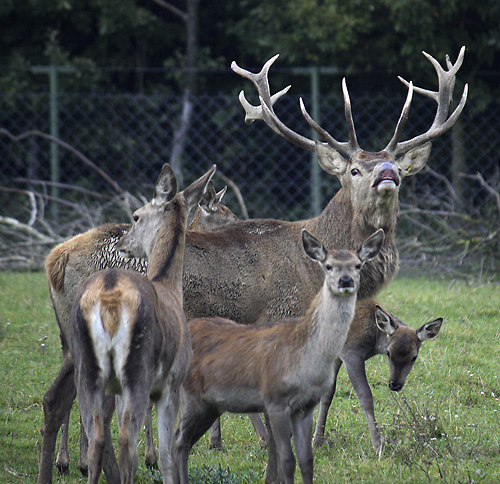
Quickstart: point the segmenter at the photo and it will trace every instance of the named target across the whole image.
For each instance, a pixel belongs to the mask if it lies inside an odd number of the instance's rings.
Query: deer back
[[[157,366],[161,356],[162,370],[167,374],[173,362],[182,338],[182,328],[180,324],[161,325],[158,318],[159,304],[156,292],[151,283],[142,275],[135,271],[115,268],[97,272],[86,279],[77,292],[76,302],[73,307],[68,334],[70,350],[77,365],[85,365],[95,373],[94,381],[101,379],[106,382],[109,393],[121,393],[123,381],[133,386],[136,379],[145,377],[145,372],[151,374]]]
[[[58,245],[48,254],[45,265],[49,288],[49,292],[60,328],[62,335],[66,334],[70,313],[78,289],[85,279],[96,272],[106,268],[118,267],[125,269],[131,269],[145,274],[147,265],[145,259],[129,259],[121,256],[114,246],[130,228],[130,224],[105,224],[78,235]]]

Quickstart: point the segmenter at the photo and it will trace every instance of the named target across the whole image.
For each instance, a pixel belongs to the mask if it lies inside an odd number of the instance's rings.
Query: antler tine
[[[425,133],[412,139],[398,144],[394,152],[397,155],[405,153],[434,139],[442,135],[452,127],[462,112],[466,102],[468,94],[468,84],[466,84],[459,104],[453,112],[444,123],[432,127]]]
[[[403,129],[408,117],[414,89],[413,84],[411,81],[408,84],[408,92],[407,97],[405,102],[393,136],[384,151],[393,152],[397,145]]]
[[[248,102],[246,98],[243,89],[239,95],[239,99],[241,104],[246,112],[245,119],[245,124],[252,124],[256,120],[260,119],[266,121],[264,118],[262,106],[254,106]],[[274,105],[277,100],[289,91],[291,84],[277,93],[273,94],[270,98],[271,105]]]
[[[248,79],[253,82],[257,89],[260,96],[262,96],[268,105],[271,103],[271,99],[270,90],[268,79],[268,72],[273,63],[276,61],[280,54],[276,54],[266,62],[259,73],[253,73],[238,66],[234,60],[231,64],[231,69],[236,73],[243,77]]]
[[[246,99],[243,91],[240,92],[239,99],[246,113],[245,122],[249,124],[258,119],[262,119],[267,125],[277,133],[289,141],[299,146],[314,152],[315,141],[308,139],[293,131],[289,128],[278,118],[273,109],[273,104],[281,97],[288,92],[291,86],[288,86],[272,96],[270,94],[270,90],[268,78],[268,73],[271,66],[278,58],[279,54],[277,54],[266,62],[259,73],[252,73],[238,66],[234,60],[230,66],[234,72],[252,81],[256,88],[259,95],[260,106],[252,106]]]
[[[355,152],[360,150],[355,130],[352,114],[351,104],[345,77],[342,81],[342,88],[344,100],[345,114],[348,130],[349,141],[348,143],[350,148],[351,154]]]
[[[344,99],[345,111],[345,116],[348,127],[349,141],[347,142],[340,142],[335,139],[315,121],[313,119],[309,114],[306,109],[302,98],[299,99],[301,110],[304,117],[310,126],[332,147],[344,156],[349,158],[356,152],[360,150],[355,130],[352,114],[351,104],[348,92],[345,78],[342,79],[342,87]]]
[[[434,67],[438,77],[438,91],[433,91],[416,87],[412,87],[414,91],[432,99],[437,102],[437,108],[434,120],[428,131],[410,140],[398,143],[393,138],[385,150],[393,152],[397,155],[408,151],[424,144],[440,136],[452,127],[464,108],[468,92],[468,86],[465,87],[459,104],[450,117],[448,115],[457,73],[463,62],[466,47],[462,47],[454,65],[446,55],[446,62],[447,70],[443,68],[437,60],[425,52],[422,52]],[[411,83],[399,77],[402,82],[409,87]],[[400,136],[401,129],[397,128]]]
[[[266,120],[266,123],[276,132],[289,141],[298,146],[313,152],[315,148],[315,141],[307,138],[295,132],[286,126],[263,101],[262,97],[259,97]]]
[[[302,98],[299,98],[299,100],[301,111],[304,117],[308,123],[327,143],[344,156],[349,158],[353,154],[360,148],[354,150],[350,142],[340,142],[335,139],[310,116],[306,109]]]

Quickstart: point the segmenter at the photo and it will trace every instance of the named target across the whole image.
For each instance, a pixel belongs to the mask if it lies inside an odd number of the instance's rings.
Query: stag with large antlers
[[[295,133],[283,124],[274,113],[273,104],[286,90],[271,96],[267,76],[274,59],[269,60],[259,74],[253,74],[233,64],[233,69],[256,84],[262,104],[253,108],[240,96],[247,111],[247,121],[262,119],[275,131],[292,142],[316,153],[321,167],[340,179],[342,187],[319,216],[307,220],[292,222],[259,219],[235,222],[213,232],[187,232],[183,278],[184,307],[188,318],[218,316],[247,324],[304,315],[320,286],[320,269],[301,251],[301,233],[305,229],[319,238],[329,247],[354,250],[376,230],[383,227],[386,236],[379,256],[366,264],[361,272],[359,299],[371,297],[392,279],[398,268],[398,256],[394,240],[399,201],[398,196],[402,179],[417,173],[424,167],[430,154],[432,140],[449,130],[462,111],[467,95],[467,86],[457,109],[449,116],[449,105],[456,74],[463,60],[463,48],[455,64],[447,63],[447,70],[429,56],[438,74],[439,89],[435,92],[416,89],[409,83],[408,96],[393,136],[386,148],[376,153],[361,150],[358,145],[345,80],[344,85],[345,110],[349,131],[349,142],[338,142],[308,116],[302,104],[302,109],[310,123],[326,141],[313,141]],[[124,263],[116,254],[116,235],[125,231],[124,226],[109,225],[70,240],[46,261],[51,295],[64,342],[67,330],[69,310],[79,284],[92,273],[105,267],[118,266]],[[39,484],[50,482],[56,434],[66,413],[59,402],[64,398],[74,399],[73,367],[70,360],[66,359],[62,369],[44,398],[45,419]],[[438,107],[434,122],[427,132],[408,141],[399,141],[414,90],[436,100]]]

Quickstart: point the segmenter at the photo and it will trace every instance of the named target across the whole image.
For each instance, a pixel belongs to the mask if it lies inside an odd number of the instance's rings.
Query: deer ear
[[[417,330],[417,336],[422,342],[427,340],[434,339],[438,334],[441,328],[443,320],[442,318],[439,318],[423,325]]]
[[[327,253],[326,249],[321,242],[306,230],[302,230],[302,238],[304,249],[307,255],[313,260],[321,263],[326,259]]]
[[[212,211],[215,211],[215,207],[217,196],[212,180],[210,180],[207,186],[205,191],[201,197],[199,204],[200,208],[205,212],[208,213]]]
[[[397,328],[397,324],[393,320],[388,313],[383,310],[379,305],[376,305],[375,310],[375,321],[377,326],[381,331],[386,333],[389,335],[393,334]]]
[[[161,172],[157,180],[153,197],[152,202],[153,205],[163,205],[174,198],[178,188],[175,174],[173,170],[169,164],[165,164],[162,168]]]
[[[189,210],[198,204],[203,196],[207,189],[208,184],[216,170],[216,165],[213,165],[211,169],[201,177],[186,188],[182,193],[185,202],[188,209]]]
[[[385,236],[384,230],[380,228],[365,241],[362,246],[358,251],[358,255],[361,261],[366,262],[375,258],[379,254],[383,244]]]
[[[226,185],[223,189],[216,193],[215,200],[216,203],[220,203],[223,197],[227,190],[227,186]]]
[[[431,141],[423,145],[408,152],[403,156],[399,159],[394,162],[400,168],[402,177],[408,177],[414,175],[422,170],[426,164],[430,155],[432,146]]]
[[[347,166],[347,161],[341,156],[339,152],[326,143],[316,142],[315,147],[315,153],[318,159],[318,161],[322,169],[329,173],[338,177],[342,176],[346,172]]]

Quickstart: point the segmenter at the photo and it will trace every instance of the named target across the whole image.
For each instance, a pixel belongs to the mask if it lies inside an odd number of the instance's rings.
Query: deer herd
[[[61,429],[60,449],[55,463],[62,474],[68,470],[67,438],[70,409],[77,396],[82,422],[80,468],[96,484],[103,469],[108,483],[132,483],[138,464],[137,440],[142,425],[146,426],[146,464],[156,465],[156,452],[152,441],[151,404],[156,404],[159,465],[164,483],[187,484],[189,451],[210,427],[210,445],[221,448],[219,417],[225,412],[248,413],[269,449],[266,482],[293,483],[297,459],[303,483],[313,483],[313,449],[324,442],[326,421],[340,367],[343,363],[367,420],[374,450],[382,454],[384,444],[375,420],[373,398],[365,371],[365,360],[380,353],[388,355],[390,390],[401,391],[423,342],[436,337],[442,325],[442,317],[413,330],[376,302],[375,295],[394,278],[399,266],[395,237],[401,181],[423,169],[431,153],[431,142],[451,128],[464,108],[467,96],[467,84],[456,108],[449,114],[455,80],[466,50],[462,48],[455,64],[446,58],[446,68],[425,52],[438,76],[438,91],[425,90],[402,79],[409,91],[394,133],[387,146],[379,152],[366,152],[358,145],[345,78],[342,85],[349,141],[339,142],[312,119],[300,98],[301,113],[322,141],[311,140],[291,130],[277,117],[273,106],[289,87],[271,95],[267,73],[278,56],[271,58],[256,75],[232,63],[232,70],[255,85],[261,103],[252,106],[241,91],[239,98],[249,123],[261,119],[276,133],[295,144],[315,153],[322,169],[340,179],[341,187],[318,217],[294,222],[269,219],[239,220],[221,201],[224,191],[216,193],[212,181],[215,165],[180,193],[171,166],[163,166],[150,202],[135,212],[133,224],[107,224],[71,238],[54,248],[45,260],[49,291],[61,337],[63,356],[62,367],[43,399],[44,424],[38,484],[51,483],[57,435]],[[414,92],[437,102],[436,115],[428,131],[404,142],[400,140]],[[114,455],[110,423],[116,407],[118,426],[118,461]],[[264,411],[269,425],[265,429],[258,415]],[[315,432],[312,418],[319,403]],[[197,206],[189,227],[189,212]]]

